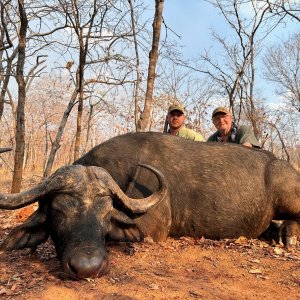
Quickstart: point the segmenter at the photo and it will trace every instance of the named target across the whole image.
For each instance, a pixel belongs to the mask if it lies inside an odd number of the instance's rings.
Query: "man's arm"
[[[253,145],[251,143],[247,142],[243,143],[242,145],[249,147],[253,147]]]
[[[238,129],[237,134],[237,142],[245,146],[251,147],[255,147],[260,148],[260,145],[254,134],[253,130],[249,127],[245,126],[242,126]]]

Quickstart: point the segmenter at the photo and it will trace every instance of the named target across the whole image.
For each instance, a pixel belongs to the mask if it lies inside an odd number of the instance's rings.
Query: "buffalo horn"
[[[5,209],[12,210],[24,207],[38,201],[40,197],[45,195],[53,191],[58,190],[64,185],[65,181],[65,174],[69,171],[67,170],[70,166],[62,167],[49,177],[39,183],[35,186],[29,189],[19,193],[12,194],[8,194],[0,193],[0,209]]]
[[[163,199],[165,198],[168,192],[168,185],[165,177],[160,171],[153,167],[148,165],[140,164],[138,165],[148,169],[153,172],[156,176],[159,182],[160,189],[148,197],[137,199],[128,197],[121,189],[115,181],[111,177],[108,173],[101,174],[101,179],[111,191],[114,194],[119,198],[125,207],[134,213],[143,213],[145,212],[157,204]]]

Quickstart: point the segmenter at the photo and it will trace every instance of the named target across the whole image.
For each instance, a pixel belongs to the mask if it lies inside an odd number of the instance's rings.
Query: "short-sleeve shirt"
[[[184,126],[183,128],[178,131],[176,135],[183,138],[191,140],[204,142],[205,141],[204,137],[200,134],[191,129],[188,128]]]
[[[253,132],[250,127],[243,125],[239,127],[232,131],[228,138],[227,142],[241,144],[248,143],[252,144],[252,146],[260,148],[260,145]],[[207,141],[220,142],[221,140],[221,134],[217,131],[209,137]]]

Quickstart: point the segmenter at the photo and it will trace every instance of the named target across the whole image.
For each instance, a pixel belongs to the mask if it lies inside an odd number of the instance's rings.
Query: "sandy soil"
[[[23,250],[0,254],[0,298],[7,299],[45,299],[49,300],[100,299],[235,299],[300,299],[300,247],[288,251],[279,245],[265,242],[257,239],[249,240],[242,237],[236,240],[214,241],[202,238],[197,239],[183,238],[177,240],[170,238],[165,243],[153,243],[149,241],[140,244],[122,243],[108,245],[108,250],[110,254],[110,270],[108,274],[95,280],[88,280],[78,281],[65,277],[56,256],[55,250],[51,241],[39,246],[37,252],[32,255],[29,250]],[[0,211],[0,242],[6,234],[17,224],[23,221],[31,209],[17,212]]]

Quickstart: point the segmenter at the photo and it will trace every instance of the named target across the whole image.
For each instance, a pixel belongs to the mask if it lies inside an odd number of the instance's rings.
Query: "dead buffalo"
[[[300,175],[291,165],[284,161],[276,159],[271,153],[234,144],[210,143],[200,143],[160,133],[134,133],[115,137],[95,147],[72,165],[63,167],[36,186],[26,191],[13,195],[0,194],[0,209],[16,209],[38,201],[40,207],[26,222],[12,230],[2,245],[2,250],[20,249],[25,247],[34,248],[51,236],[66,273],[78,278],[96,277],[106,272],[107,266],[106,239],[124,241],[140,241],[147,235],[157,241],[164,240],[168,236],[183,236],[204,237],[213,239],[232,238],[243,236],[254,238],[262,234],[273,219],[300,220]]]

